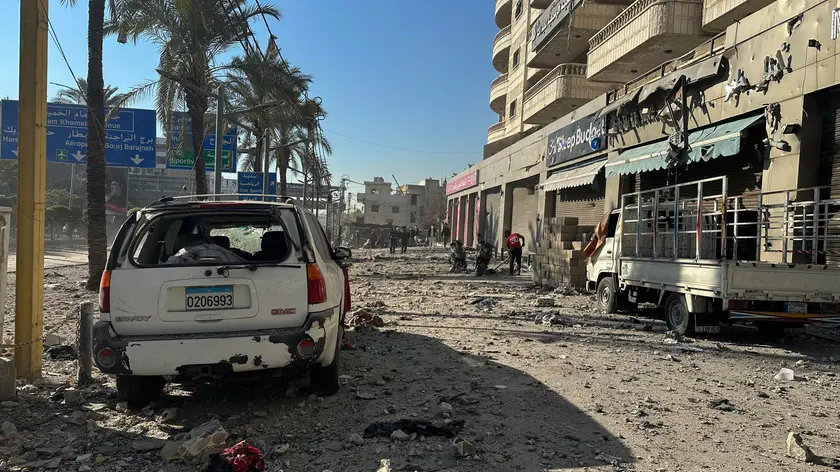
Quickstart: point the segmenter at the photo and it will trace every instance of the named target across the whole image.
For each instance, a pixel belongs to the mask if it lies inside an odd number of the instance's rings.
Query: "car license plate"
[[[785,308],[786,313],[793,314],[807,314],[808,312],[807,307],[807,303],[801,302],[787,302]]]
[[[186,287],[186,310],[229,309],[234,307],[233,294],[233,286],[207,286],[203,287]]]

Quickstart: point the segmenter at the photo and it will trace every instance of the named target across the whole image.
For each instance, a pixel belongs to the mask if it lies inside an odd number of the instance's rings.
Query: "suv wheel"
[[[138,408],[143,407],[155,401],[161,396],[166,382],[164,378],[160,376],[130,376],[122,375],[117,377],[116,383],[119,399],[127,402],[131,407]]]
[[[335,354],[332,363],[328,366],[324,366],[317,364],[311,365],[309,370],[311,390],[317,395],[322,396],[330,396],[335,394],[339,391],[340,361],[340,348],[343,336],[343,328],[339,326],[339,335],[336,340],[335,347]]]

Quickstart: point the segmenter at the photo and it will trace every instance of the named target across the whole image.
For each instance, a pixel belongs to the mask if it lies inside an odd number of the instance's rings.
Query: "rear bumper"
[[[281,368],[296,364],[314,364],[328,365],[332,362],[339,333],[339,310],[335,309],[310,314],[302,329],[285,329],[227,333],[205,333],[193,335],[144,336],[124,337],[117,335],[108,321],[98,321],[93,328],[94,345],[93,354],[94,362],[101,371],[108,374],[125,375],[183,376],[192,377]],[[311,338],[316,344],[315,354],[306,358],[301,356],[297,348],[299,342]],[[114,351],[115,365],[102,365],[99,354],[104,348]]]

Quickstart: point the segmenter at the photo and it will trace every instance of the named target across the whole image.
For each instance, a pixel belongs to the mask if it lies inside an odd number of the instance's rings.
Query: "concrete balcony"
[[[505,122],[503,121],[494,124],[489,127],[488,132],[488,138],[487,142],[490,143],[503,139],[505,136]]]
[[[527,65],[531,67],[552,69],[560,64],[577,62],[589,50],[589,39],[623,11],[623,5],[595,3],[591,1],[575,0],[554,0],[548,9],[542,12],[531,28],[529,40],[529,48],[531,52]],[[572,1],[574,10],[571,16],[568,1]]]
[[[588,79],[598,81],[624,83],[650,70],[668,60],[682,55],[710,39],[702,31],[702,22],[703,0],[637,0],[589,40],[588,67]]]
[[[531,0],[529,5],[533,8],[540,9],[544,9],[548,8],[551,4],[551,0]]]
[[[507,74],[502,74],[491,82],[490,91],[490,108],[499,115],[503,115],[505,111],[506,100],[508,87],[508,79]]]
[[[495,7],[495,22],[498,28],[501,29],[507,26],[510,26],[511,22],[512,4],[513,0],[496,0]]]
[[[719,32],[723,31],[731,24],[773,3],[775,0],[705,0],[703,10],[703,30],[710,32]]]
[[[591,82],[586,79],[586,64],[561,64],[550,72],[526,92],[524,97],[523,122],[530,124],[548,124],[569,113],[615,87],[613,84]]]
[[[493,66],[499,73],[505,73],[508,71],[509,63],[509,56],[511,44],[511,37],[510,26],[507,26],[498,32],[494,39],[492,59]]]

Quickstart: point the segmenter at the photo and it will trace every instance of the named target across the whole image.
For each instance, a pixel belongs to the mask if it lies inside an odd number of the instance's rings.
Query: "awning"
[[[635,89],[616,100],[597,112],[594,118],[598,118],[602,116],[605,116],[610,113],[618,110],[631,103],[635,103],[636,98],[641,90],[639,89]]]
[[[723,156],[730,156],[739,154],[742,132],[746,129],[764,119],[763,115],[753,116],[730,122],[693,131],[689,135],[689,149],[682,151],[679,162],[685,164],[693,162],[706,161]],[[670,147],[667,139],[630,149],[621,153],[609,160],[606,164],[606,176],[626,175],[666,168],[668,164],[666,160]]]
[[[560,189],[589,185],[593,183],[599,171],[603,168],[606,163],[606,158],[598,161],[568,170],[558,172],[550,176],[541,187],[544,191],[554,191]]]

